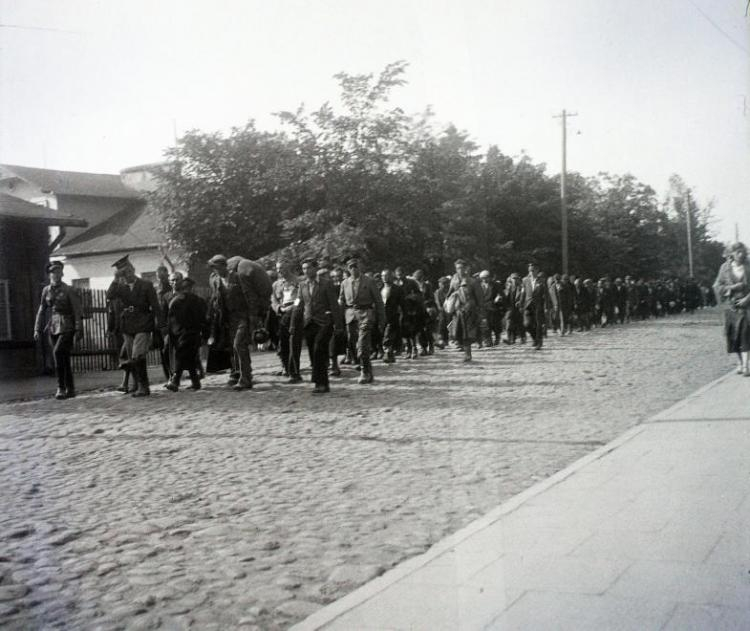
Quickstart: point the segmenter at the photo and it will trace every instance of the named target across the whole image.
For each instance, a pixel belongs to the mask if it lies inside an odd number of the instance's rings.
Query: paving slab
[[[748,629],[750,620],[750,472],[750,381],[732,373],[720,378],[593,453],[524,492],[430,549],[319,611],[294,627],[294,631],[373,629],[415,630],[455,629]]]

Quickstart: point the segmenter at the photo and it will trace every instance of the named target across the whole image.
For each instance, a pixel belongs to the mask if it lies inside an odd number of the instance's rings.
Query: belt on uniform
[[[352,307],[356,310],[366,310],[371,309],[375,306],[372,304],[368,304],[370,305],[355,305]]]
[[[138,309],[133,306],[123,307],[123,311],[126,312],[132,313],[137,312],[144,314],[148,314],[149,312],[148,310]]]

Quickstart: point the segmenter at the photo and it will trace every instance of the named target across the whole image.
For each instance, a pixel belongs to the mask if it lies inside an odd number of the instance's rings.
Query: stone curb
[[[694,399],[702,395],[709,390],[715,387],[724,381],[735,376],[734,370],[733,370],[701,387],[686,397],[682,399],[665,410],[656,414],[642,423],[647,424],[675,420],[679,421],[681,419],[674,419],[668,418],[673,414],[683,408]]]
[[[647,429],[646,425],[640,424],[628,430],[614,440],[581,458],[548,478],[519,493],[486,514],[455,533],[443,539],[430,548],[426,553],[406,560],[381,576],[372,580],[354,591],[328,605],[292,627],[289,631],[313,631],[322,628],[355,607],[362,604],[453,548],[464,540],[486,528],[520,507],[529,500],[543,493],[592,463],[613,451]]]

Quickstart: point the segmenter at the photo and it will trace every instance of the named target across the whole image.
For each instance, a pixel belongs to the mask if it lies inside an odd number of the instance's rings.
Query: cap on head
[[[129,259],[129,255],[126,255],[116,261],[111,265],[119,271],[133,266]]]
[[[182,287],[191,287],[195,285],[195,281],[191,278],[187,276],[182,278],[179,282]]]
[[[310,257],[302,260],[302,265],[308,265],[306,266],[311,267],[318,268],[317,261],[314,257]]]
[[[359,266],[359,259],[356,257],[350,257],[346,262],[346,266],[348,267]]]
[[[63,271],[64,264],[60,261],[50,261],[46,266],[46,273],[50,274],[49,273],[53,271]]]
[[[208,261],[208,265],[213,266],[211,267],[218,266],[222,266],[227,264],[227,259],[224,255],[219,254],[215,255]]]
[[[741,251],[746,252],[747,250],[745,245],[741,242],[738,241],[733,243],[729,246],[729,253],[733,253],[739,251]]]
[[[488,270],[484,270],[480,272],[479,277],[481,279],[489,279],[490,277],[490,273]]]

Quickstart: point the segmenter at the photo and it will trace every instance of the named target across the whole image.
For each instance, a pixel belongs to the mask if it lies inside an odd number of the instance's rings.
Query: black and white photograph
[[[750,0],[0,0],[0,629],[11,631],[723,631],[750,627]]]

